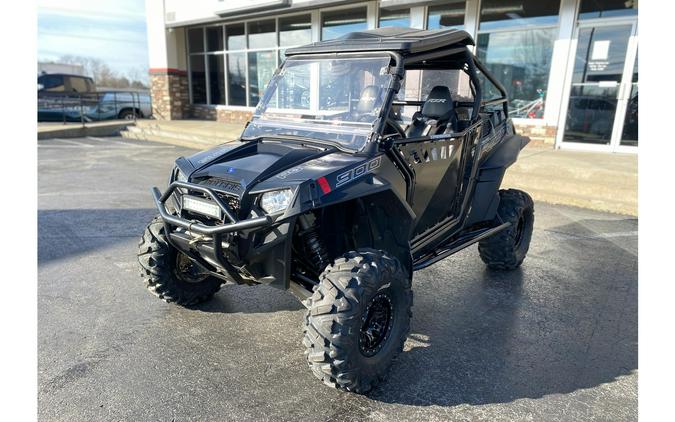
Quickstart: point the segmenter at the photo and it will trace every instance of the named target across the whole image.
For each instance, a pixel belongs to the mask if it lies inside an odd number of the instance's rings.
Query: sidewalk
[[[502,186],[517,188],[529,192],[536,201],[558,204],[570,205],[597,210],[638,216],[637,192],[638,188],[637,163],[637,154],[618,154],[560,150],[555,150],[548,146],[528,146],[521,153],[517,162],[508,169]]]
[[[519,159],[507,172],[502,186],[517,188],[529,192],[536,201],[576,206],[597,210],[637,216],[637,154],[618,154],[555,150],[549,145],[536,145],[533,141],[521,153]],[[236,139],[241,134],[242,124],[229,124],[210,121],[189,120],[171,121],[139,120],[135,127],[131,126],[122,132],[122,136],[135,139],[162,142],[200,149],[204,149]]]
[[[243,124],[237,123],[225,123],[212,121],[194,120],[179,120],[171,121],[149,120],[138,120],[135,126],[129,126],[126,130],[121,132],[122,136],[129,139],[153,141],[200,149],[207,149],[213,146],[231,141],[238,138],[242,131]]]

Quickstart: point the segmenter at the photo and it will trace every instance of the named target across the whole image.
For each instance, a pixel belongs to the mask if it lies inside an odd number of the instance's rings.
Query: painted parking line
[[[110,146],[119,145],[126,145],[134,147],[141,146],[135,143],[126,142],[120,139],[110,138],[107,139],[98,137],[88,136],[85,138],[94,141],[98,143],[103,143]]]
[[[122,191],[100,192],[74,192],[70,191],[58,192],[42,192],[38,193],[38,196],[43,197],[51,197],[56,196],[60,197],[65,196],[119,196],[142,195],[147,195],[148,192],[145,190],[140,191]]]
[[[64,141],[68,143],[60,143],[38,142],[37,148],[62,149],[93,148],[98,148],[102,150],[110,150],[123,149],[127,150],[134,149],[175,149],[177,146],[169,145],[147,145],[115,141],[105,142],[105,146],[74,142],[61,139],[57,139],[60,141]]]
[[[617,238],[634,237],[638,237],[638,231],[630,231],[620,232],[604,233],[586,234],[582,234],[568,233],[559,231],[551,230],[544,230],[556,236],[564,238],[571,239],[587,240],[596,239],[610,239]]]
[[[93,148],[94,146],[89,144],[77,142],[71,140],[59,138],[52,138],[56,141],[62,142],[64,143],[82,147]]]

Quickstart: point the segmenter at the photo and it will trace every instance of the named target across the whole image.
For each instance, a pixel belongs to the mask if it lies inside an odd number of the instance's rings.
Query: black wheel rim
[[[382,292],[373,297],[369,303],[362,317],[362,324],[359,337],[359,349],[364,356],[369,357],[376,355],[383,347],[389,337],[394,318],[394,313],[392,301],[386,293]]]
[[[200,266],[195,263],[186,255],[182,253],[178,253],[176,257],[175,269],[175,273],[178,278],[188,283],[199,283],[205,280],[208,276]]]

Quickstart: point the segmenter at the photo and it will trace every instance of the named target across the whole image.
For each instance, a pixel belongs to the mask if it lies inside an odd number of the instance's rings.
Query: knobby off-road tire
[[[164,224],[160,217],[155,217],[146,228],[139,243],[138,259],[143,280],[148,290],[166,302],[172,302],[184,306],[191,306],[210,299],[220,288],[222,283],[220,279],[210,276],[195,274],[195,267],[191,267],[192,272],[185,271],[186,265],[190,265],[186,256],[179,252],[167,242]]]
[[[401,352],[409,331],[412,305],[411,274],[403,268],[396,258],[390,257],[381,251],[364,249],[354,252],[349,252],[326,268],[320,277],[320,283],[309,300],[309,308],[305,317],[303,343],[308,364],[315,376],[330,386],[362,394],[367,392],[385,377],[394,358]],[[381,330],[374,329],[389,309],[389,317]]]
[[[534,218],[534,206],[532,198],[525,192],[513,189],[499,191],[500,199],[498,214],[503,222],[510,222],[511,226],[479,242],[478,247],[480,257],[490,269],[499,270],[512,270],[521,265],[528,251],[533,230]]]

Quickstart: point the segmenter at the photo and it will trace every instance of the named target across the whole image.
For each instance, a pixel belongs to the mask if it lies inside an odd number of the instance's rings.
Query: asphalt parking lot
[[[366,397],[332,390],[315,379],[306,366],[301,339],[304,308],[290,293],[265,287],[225,285],[212,301],[193,310],[166,304],[148,293],[141,284],[136,262],[137,240],[147,222],[155,215],[149,190],[152,185],[164,188],[175,157],[192,153],[186,148],[112,138],[38,140],[39,189],[38,336],[38,393],[39,419],[47,421],[130,420],[134,421],[239,420],[427,420],[595,420],[620,421],[637,419],[638,340],[637,319],[637,218],[537,203],[535,230],[529,254],[520,270],[509,273],[487,272],[474,246],[414,275],[413,325],[404,352],[394,364],[388,379]]]

